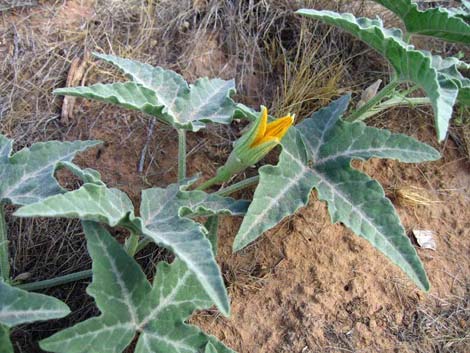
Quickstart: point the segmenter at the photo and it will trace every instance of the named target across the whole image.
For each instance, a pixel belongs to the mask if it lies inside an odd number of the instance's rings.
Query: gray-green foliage
[[[88,141],[60,142],[56,141],[35,143],[29,148],[25,148],[11,155],[13,141],[0,134],[0,204],[10,203],[18,205],[23,205],[36,202],[46,197],[62,192],[62,189],[54,177],[54,173],[60,162],[69,162],[74,158],[76,154],[100,143],[97,141]]]
[[[353,159],[366,160],[373,157],[397,159],[403,162],[412,163],[439,159],[439,153],[434,149],[407,136],[369,127],[361,122],[352,123],[344,122],[340,118],[347,108],[350,97],[346,96],[334,102],[328,107],[319,111],[296,127],[291,129],[282,142],[283,149],[277,166],[265,166],[260,169],[260,182],[255,192],[254,197],[235,240],[234,250],[241,249],[256,239],[265,231],[279,223],[283,218],[294,213],[301,207],[307,204],[311,190],[316,187],[320,199],[328,202],[329,212],[333,222],[341,222],[360,236],[366,239],[406,273],[421,288],[427,290],[429,285],[426,275],[417,254],[403,228],[392,204],[386,197],[380,184],[363,173],[351,168],[350,163]]]
[[[434,8],[424,10],[420,10],[415,2],[408,0],[373,0],[387,8],[396,14],[403,21],[408,32],[420,35],[433,36],[448,41],[470,44],[470,27],[461,16],[462,12],[458,12],[454,10],[449,10],[441,6]]]
[[[192,270],[191,272],[181,260],[176,260],[170,265],[161,261],[157,266],[156,277],[151,285],[137,263],[122,248],[103,227],[93,222],[83,222],[89,251],[93,261],[93,281],[86,291],[93,297],[102,314],[98,317],[92,318],[60,332],[40,342],[41,348],[53,352],[82,353],[120,353],[133,341],[136,334],[140,334],[135,349],[135,353],[198,353],[205,350],[212,353],[228,353],[233,352],[213,337],[205,334],[199,328],[184,323],[195,310],[211,308],[212,302]]]
[[[86,183],[80,189],[61,195],[53,196],[38,203],[23,207],[16,212],[17,216],[28,217],[32,216],[53,217],[69,217],[105,223],[113,227],[118,226],[126,227],[136,233],[141,234],[158,244],[171,250],[183,261],[199,280],[209,295],[224,314],[229,314],[229,304],[225,287],[209,241],[206,237],[207,230],[188,216],[207,216],[217,214],[243,215],[249,203],[199,191],[185,191],[186,184],[173,184],[166,188],[151,188],[143,191],[140,209],[141,217],[135,217],[133,204],[126,194],[116,189],[112,189],[102,185]]]
[[[320,11],[309,9],[302,9],[297,12],[302,15],[321,20],[327,23],[338,26],[359,38],[383,55],[394,69],[398,79],[403,82],[408,81],[414,82],[424,90],[429,98],[433,107],[435,118],[435,124],[439,141],[445,140],[454,105],[457,101],[461,87],[456,80],[440,73],[433,65],[434,60],[431,53],[417,49],[404,41],[401,30],[385,28],[380,19],[373,20],[365,18],[357,18],[351,14],[340,14],[329,11]]]
[[[54,298],[39,294],[31,293],[9,285],[0,280],[0,323],[10,328],[22,324],[42,320],[64,317],[70,312],[69,308],[62,302]]]
[[[440,76],[447,80],[451,80],[458,86],[459,90],[459,94],[458,99],[461,104],[466,105],[470,105],[470,79],[464,76],[461,71],[470,71],[470,65],[454,57],[443,58],[439,56],[433,56],[433,66],[438,72]]]
[[[188,85],[182,76],[172,71],[139,62],[110,55],[95,54],[95,56],[121,69],[132,81],[123,83],[103,84],[98,84],[87,87],[64,88],[55,90],[56,94],[75,96],[94,99],[122,106],[129,109],[138,110],[153,116],[176,128],[194,131],[204,128],[207,122],[230,124],[235,105],[230,96],[235,92],[234,80],[226,81],[219,79],[200,78],[194,84]]]
[[[64,317],[69,313],[69,308],[62,302],[54,298],[43,295],[30,293],[10,285],[9,281],[8,232],[5,222],[3,209],[5,204],[24,205],[42,200],[47,197],[64,191],[54,177],[54,172],[64,163],[70,163],[76,154],[98,144],[98,141],[59,142],[55,141],[34,144],[29,148],[24,148],[12,155],[13,141],[0,134],[0,275],[0,352],[13,353],[13,348],[9,338],[9,329],[14,326],[25,323]]]
[[[39,294],[29,293],[23,290],[14,287],[0,280],[0,351],[3,353],[13,353],[13,349],[9,336],[9,332],[10,328],[21,324],[58,318],[61,318],[69,314],[70,311],[67,305],[54,298]]]

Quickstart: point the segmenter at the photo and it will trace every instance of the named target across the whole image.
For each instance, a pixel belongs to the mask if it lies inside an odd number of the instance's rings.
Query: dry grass
[[[450,298],[446,301],[442,301],[435,307],[419,307],[406,315],[407,316],[404,321],[408,323],[396,329],[393,333],[398,337],[399,341],[406,342],[408,346],[407,352],[426,353],[466,353],[470,344],[470,284],[467,282],[467,289],[463,297]]]

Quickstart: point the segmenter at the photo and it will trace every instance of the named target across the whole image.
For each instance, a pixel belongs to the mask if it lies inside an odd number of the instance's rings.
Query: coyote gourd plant
[[[63,163],[70,163],[77,153],[98,144],[98,141],[56,142],[37,143],[11,155],[13,141],[0,134],[0,288],[0,352],[5,353],[13,353],[13,348],[9,338],[9,329],[20,324],[65,317],[70,311],[66,304],[54,298],[39,294],[31,293],[16,287],[14,282],[10,277],[10,269],[8,233],[5,217],[5,208],[6,204],[25,205],[39,201],[49,196],[64,192],[55,179],[53,175],[56,169]]]
[[[464,105],[470,105],[470,80],[464,77],[460,71],[469,69],[469,65],[455,57],[443,58],[426,51],[417,49],[409,43],[412,35],[420,35],[433,36],[444,40],[470,44],[470,24],[464,10],[454,11],[440,7],[423,11],[419,9],[417,4],[409,0],[373,0],[392,11],[403,21],[407,30],[406,37],[401,30],[396,28],[385,28],[381,19],[357,18],[348,12],[342,14],[330,11],[307,9],[297,10],[298,14],[319,20],[338,27],[348,32],[363,41],[385,57],[393,69],[393,75],[389,83],[369,102],[349,116],[349,120],[363,120],[390,107],[400,105],[431,104],[433,108],[435,124],[439,141],[445,140],[454,105],[458,102]],[[415,86],[405,91],[397,91],[397,87],[404,82],[412,82]],[[423,89],[427,97],[406,97],[418,88]],[[468,1],[464,4],[468,8]]]
[[[132,202],[125,193],[117,189],[108,188],[101,180],[99,174],[90,170],[81,175],[85,183],[80,189],[52,196],[36,203],[24,206],[16,212],[16,216],[66,217],[79,218],[83,221],[89,252],[93,261],[93,281],[87,292],[93,296],[103,315],[85,321],[61,332],[41,342],[41,348],[53,352],[84,353],[121,352],[132,342],[136,334],[140,335],[135,352],[200,352],[202,348],[209,352],[233,352],[214,338],[203,333],[199,329],[184,322],[196,309],[208,309],[215,303],[223,314],[230,313],[226,290],[219,270],[214,259],[215,250],[208,239],[214,239],[214,235],[209,233],[208,229],[190,218],[212,216],[220,214],[244,215],[248,206],[247,202],[197,190],[186,190],[196,179],[187,179],[164,188],[154,188],[143,190],[140,208],[141,217],[135,216]],[[132,256],[146,245],[148,241],[152,241],[173,251],[178,258],[170,265],[162,262],[157,265],[157,273],[152,286]],[[98,222],[114,227],[119,226],[128,229],[132,234],[125,247],[120,246]]]
[[[66,161],[61,163],[84,181],[79,189],[49,196],[24,205],[14,215],[21,217],[56,217],[77,218],[81,220],[92,260],[92,283],[86,290],[95,300],[101,314],[62,331],[40,342],[41,348],[53,352],[82,353],[120,353],[136,339],[135,353],[199,353],[232,352],[227,347],[198,328],[187,324],[186,320],[196,310],[209,308],[214,305],[226,316],[230,311],[229,300],[222,276],[216,262],[218,220],[220,215],[245,216],[233,245],[234,251],[241,250],[283,219],[307,204],[312,189],[316,188],[320,199],[326,201],[333,222],[341,222],[366,239],[400,268],[423,290],[429,289],[428,279],[415,250],[407,237],[393,206],[378,183],[350,166],[352,159],[390,158],[409,163],[434,160],[440,157],[436,150],[407,136],[369,127],[362,122],[348,122],[341,119],[347,109],[350,97],[344,96],[296,126],[292,115],[277,119],[270,117],[265,106],[258,112],[232,101],[233,81],[201,79],[190,86],[175,72],[110,55],[95,54],[100,58],[124,71],[131,78],[130,82],[59,89],[55,93],[95,99],[140,111],[177,129],[179,138],[178,181],[164,188],[154,187],[142,191],[140,207],[135,208],[128,196],[120,190],[108,187],[97,172],[89,169],[83,170]],[[197,131],[210,122],[228,124],[235,116],[250,121],[250,126],[235,143],[227,162],[217,170],[215,176],[204,181],[186,176],[186,131]],[[176,257],[171,264],[160,262],[151,284],[133,257],[150,242],[169,249]],[[210,193],[208,189],[215,185],[230,182],[232,176],[257,163],[276,146],[282,147],[277,166],[266,165],[259,169],[259,175]],[[230,198],[230,193],[258,183],[252,202]],[[122,247],[103,226],[126,228],[131,233]],[[448,66],[448,76],[456,75],[450,62],[442,63]]]

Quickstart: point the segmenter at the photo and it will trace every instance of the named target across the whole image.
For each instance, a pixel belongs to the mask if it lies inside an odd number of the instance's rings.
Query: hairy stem
[[[8,243],[7,230],[5,218],[5,214],[4,205],[0,203],[0,274],[4,281],[9,282],[10,269],[9,260]]]
[[[398,80],[394,79],[389,83],[374,97],[370,100],[363,106],[352,113],[345,120],[352,122],[358,120],[364,120],[364,116],[384,99],[391,95],[395,89],[400,83]]]
[[[182,129],[178,129],[178,143],[179,141],[178,148],[178,182],[179,182],[183,181],[186,177],[186,153],[187,155],[186,148],[186,131]]]
[[[227,196],[238,191],[255,185],[259,183],[260,176],[254,176],[227,187],[220,190],[215,193],[216,194],[222,196]]]
[[[431,103],[430,99],[426,97],[415,97],[411,98],[401,97],[394,97],[390,99],[381,103],[372,109],[362,115],[361,120],[365,120],[381,112],[390,108],[397,107],[408,107],[423,106],[430,105]]]
[[[219,181],[217,177],[217,176],[213,178],[208,180],[202,184],[197,187],[196,190],[201,190],[201,191],[205,190],[214,185],[220,182]]]
[[[131,231],[131,232],[130,236],[126,239],[124,246],[125,249],[128,254],[133,257],[136,253],[138,248],[139,242],[140,237],[138,233]]]
[[[81,271],[58,277],[52,279],[46,280],[30,283],[19,285],[17,287],[24,290],[31,291],[36,291],[52,287],[89,278],[92,276],[92,270],[84,270],[86,271]]]

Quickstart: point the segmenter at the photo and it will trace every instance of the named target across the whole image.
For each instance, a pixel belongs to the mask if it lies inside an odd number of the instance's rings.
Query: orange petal
[[[258,130],[255,138],[251,145],[252,146],[258,145],[265,135],[268,124],[267,122],[268,118],[268,111],[266,107],[263,107],[260,119],[262,119],[261,120],[258,126]]]
[[[288,116],[278,119],[273,122],[268,124],[266,134],[266,136],[271,136],[276,137],[280,140],[282,139],[287,132],[289,128],[293,125],[294,119],[292,116],[288,115]]]

